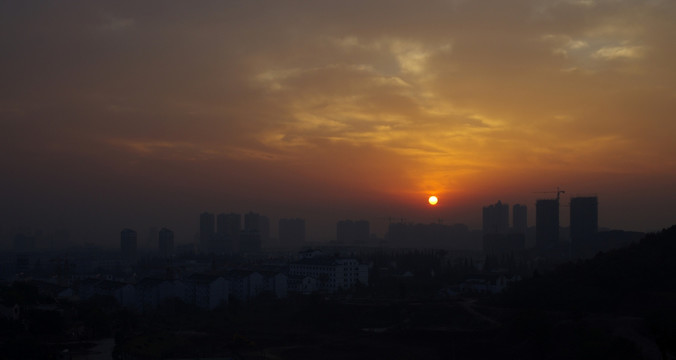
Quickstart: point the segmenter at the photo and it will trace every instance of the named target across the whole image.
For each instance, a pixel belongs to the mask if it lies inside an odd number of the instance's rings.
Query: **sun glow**
[[[435,196],[431,196],[428,198],[428,202],[429,204],[434,206],[435,205],[438,203],[438,198]]]

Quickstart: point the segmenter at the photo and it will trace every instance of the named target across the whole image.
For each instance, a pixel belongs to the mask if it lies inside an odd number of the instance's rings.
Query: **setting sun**
[[[436,205],[438,202],[438,198],[435,196],[430,196],[428,199],[429,204],[432,205]]]

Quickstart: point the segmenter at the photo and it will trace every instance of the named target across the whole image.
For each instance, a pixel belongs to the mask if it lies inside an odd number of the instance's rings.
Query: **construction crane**
[[[556,191],[534,192],[535,193],[556,193],[557,197],[556,198],[557,202],[560,198],[560,194],[565,193],[565,190],[561,190],[558,186]]]

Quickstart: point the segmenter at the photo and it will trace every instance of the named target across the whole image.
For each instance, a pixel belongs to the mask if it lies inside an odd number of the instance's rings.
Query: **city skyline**
[[[603,0],[511,1],[440,1],[423,5],[404,1],[277,3],[94,2],[7,2],[0,4],[0,76],[3,80],[0,95],[0,167],[0,228],[71,229],[74,237],[108,245],[119,243],[119,229],[171,228],[178,243],[191,239],[199,225],[195,214],[254,211],[269,217],[273,228],[281,218],[304,218],[308,239],[322,241],[335,236],[336,220],[368,219],[373,233],[384,235],[389,217],[417,223],[462,223],[480,229],[482,207],[497,201],[529,207],[528,226],[534,226],[535,200],[549,196],[536,193],[564,189],[563,206],[574,196],[598,196],[598,227],[652,232],[672,225],[676,216],[676,149],[671,138],[676,131],[676,69],[672,35],[676,30],[676,4],[669,1],[628,2]],[[426,203],[431,194],[440,198],[436,207]],[[568,210],[560,210],[562,225],[568,224]]]
[[[561,194],[566,192],[559,190],[555,199],[542,198],[538,200],[531,216],[534,220],[530,227],[527,205],[514,204],[511,216],[509,211],[510,205],[501,201],[482,207],[482,226],[475,228],[463,223],[446,223],[440,218],[430,222],[419,222],[393,217],[387,217],[387,228],[384,233],[372,232],[369,220],[337,220],[335,232],[324,238],[306,238],[306,220],[301,218],[280,218],[277,227],[273,227],[268,216],[250,211],[244,214],[201,212],[196,230],[192,229],[179,237],[181,245],[187,246],[200,253],[236,253],[241,251],[240,247],[251,240],[247,236],[254,234],[258,251],[266,249],[298,248],[328,245],[397,246],[401,245],[426,248],[431,245],[425,241],[416,242],[402,241],[402,229],[414,229],[414,233],[422,234],[425,228],[433,227],[459,230],[465,234],[446,234],[437,238],[437,243],[432,245],[445,248],[471,250],[479,248],[481,244],[477,235],[531,234],[530,239],[538,243],[528,244],[537,248],[542,248],[543,241],[552,245],[561,242],[567,246],[586,238],[585,242],[598,231],[627,231],[598,226],[598,196],[571,197],[569,203],[561,204]],[[16,251],[24,246],[32,250],[39,249],[44,250],[83,245],[82,239],[71,237],[72,230],[63,228],[54,230],[11,227],[0,229],[0,237],[12,243],[11,248]],[[145,250],[157,248],[161,254],[174,247],[174,232],[170,229],[151,226],[148,230],[146,240],[137,244]],[[122,239],[126,231],[136,234],[136,229],[125,228],[122,232]],[[97,245],[91,241],[85,241],[84,245]],[[108,247],[112,245],[114,249],[118,244],[99,244]],[[561,219],[568,219],[569,223],[562,223]],[[561,212],[562,207],[571,209]],[[543,232],[543,226],[549,229]]]

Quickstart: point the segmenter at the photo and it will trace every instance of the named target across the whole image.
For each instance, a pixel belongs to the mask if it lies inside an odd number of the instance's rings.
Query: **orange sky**
[[[259,211],[272,217],[305,217],[314,239],[335,237],[335,221],[344,218],[366,218],[381,232],[388,217],[419,221],[463,222],[479,228],[481,206],[498,201],[529,204],[530,223],[534,222],[535,191],[553,191],[559,185],[571,195],[598,194],[601,226],[635,230],[655,230],[676,223],[676,147],[673,137],[676,132],[676,46],[676,3],[670,0],[428,1],[317,1],[91,2],[24,1],[0,3],[0,117],[2,222],[3,226],[74,227],[85,221],[99,237],[126,227],[168,226],[182,229],[179,237],[191,239],[199,212]],[[441,198],[435,209],[424,204],[432,192]]]

